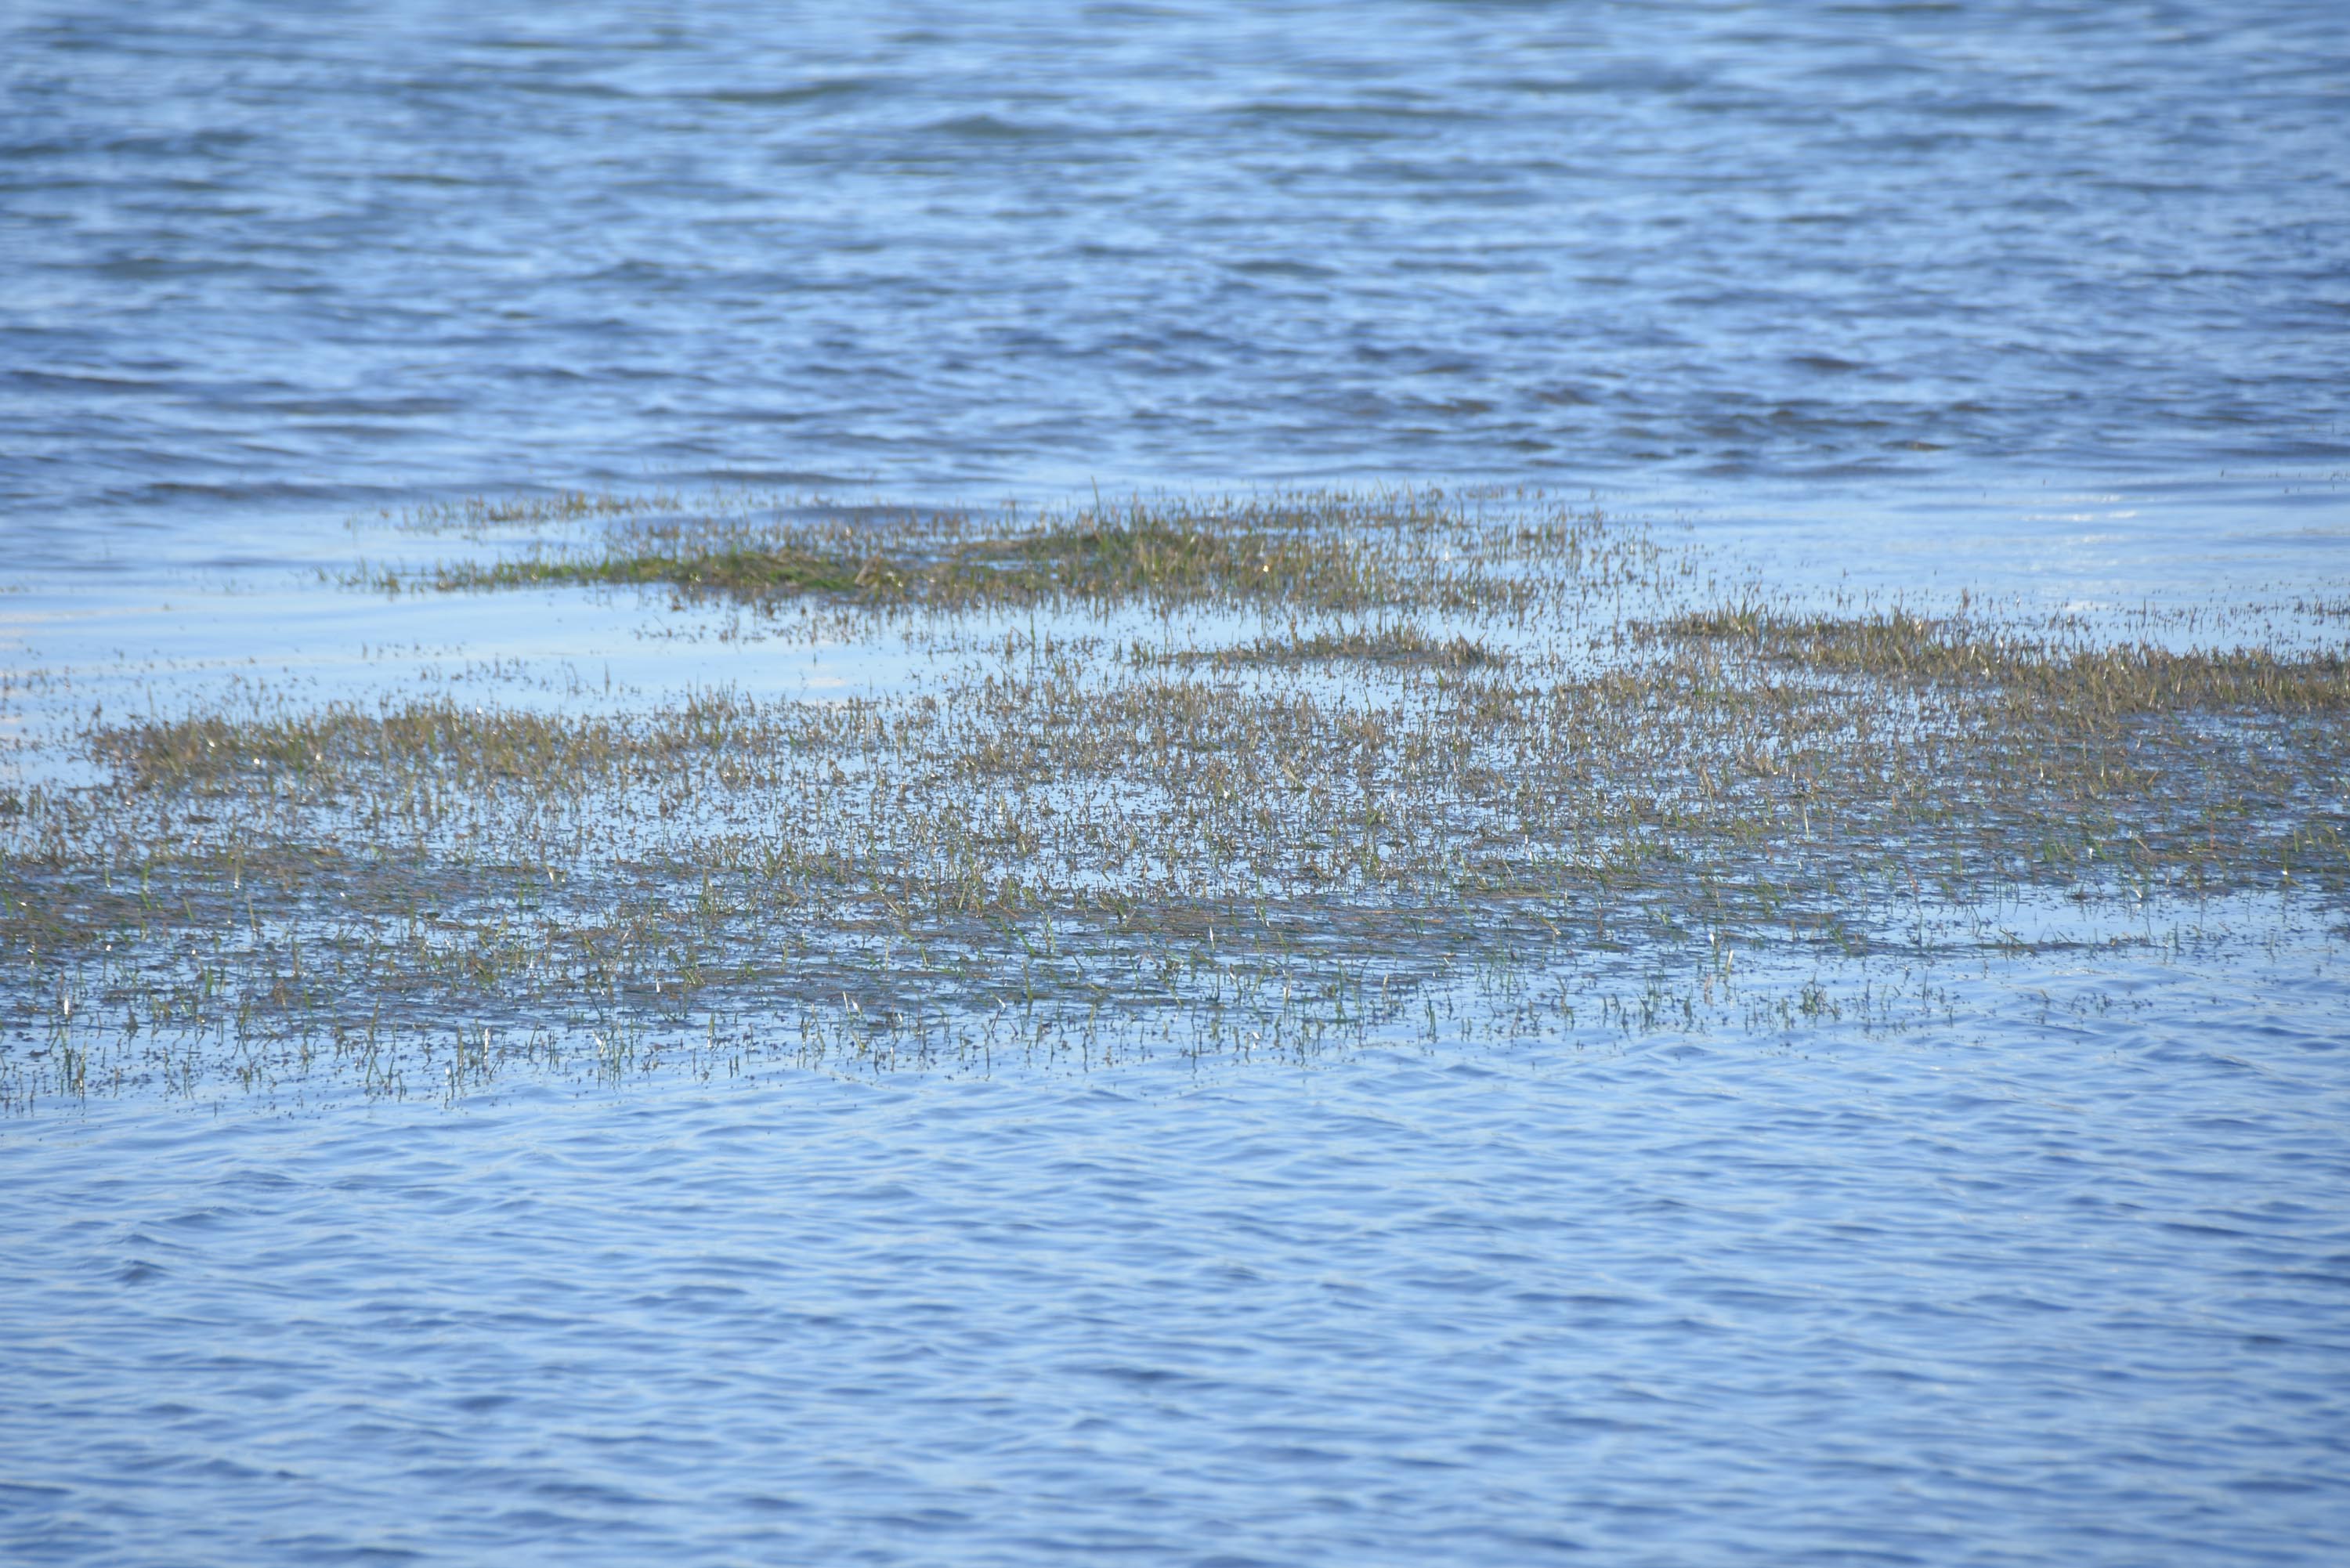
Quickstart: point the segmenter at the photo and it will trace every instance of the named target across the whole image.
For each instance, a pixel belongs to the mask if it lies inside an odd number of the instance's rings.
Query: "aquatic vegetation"
[[[1300,635],[1263,637],[1245,645],[1208,650],[1187,649],[1161,654],[1139,648],[1137,659],[1179,664],[1264,665],[1297,665],[1342,660],[1360,660],[1378,664],[1439,666],[1452,669],[1469,669],[1504,663],[1509,656],[1461,636],[1438,641],[1414,625],[1388,625],[1367,630],[1359,628]]]
[[[1865,674],[1879,680],[1995,688],[2019,705],[2053,702],[2109,712],[2234,709],[2275,713],[2339,711],[2350,689],[2350,668],[2339,651],[2294,658],[2262,648],[2178,651],[2142,642],[2120,645],[2087,642],[2078,636],[2036,637],[1961,618],[1930,618],[1898,610],[1862,618],[1798,618],[1745,607],[1685,615],[1649,631],[1663,638],[1725,645],[1748,659],[1802,669]]]
[[[566,557],[613,585],[652,558],[661,585],[747,597],[839,597],[864,624],[924,649],[930,675],[911,691],[826,701],[754,699],[724,685],[615,711],[520,710],[421,695],[369,705],[291,701],[85,723],[72,743],[107,785],[31,791],[0,824],[1,1098],[124,1084],[295,1083],[330,1070],[380,1093],[476,1082],[513,1058],[629,1070],[663,1057],[724,1072],[760,1054],[871,1064],[985,1060],[999,1052],[1319,1050],[1378,1033],[1507,1039],[1592,1025],[1652,1026],[1731,995],[1736,963],[1812,976],[1746,1000],[1798,1023],[1842,1005],[1806,965],[1877,957],[1932,965],[2037,941],[2018,909],[2069,905],[2112,940],[2147,941],[2146,910],[2276,891],[2336,907],[2349,891],[2350,673],[2340,653],[2120,642],[2084,624],[1854,604],[1826,610],[1711,575],[1697,554],[1595,516],[1416,495],[1080,514],[983,535],[970,519],[829,524],[608,517],[615,553]],[[774,574],[787,535],[832,573],[872,547],[847,585]],[[486,568],[434,576],[458,587],[580,580]]]
[[[542,529],[671,511],[683,504],[681,496],[666,492],[627,493],[570,490],[546,493],[464,497],[419,507],[396,515],[387,511],[377,514],[408,531],[479,536],[494,530],[514,528]]]
[[[1560,584],[1534,582],[1525,569],[1534,563],[1598,590],[1653,569],[1656,546],[1641,532],[1608,529],[1603,517],[1549,508],[1506,527],[1438,490],[1366,495],[1324,493],[1241,501],[1128,503],[1000,517],[951,512],[852,513],[761,506],[756,497],[718,498],[703,508],[652,514],[581,511],[606,523],[585,537],[545,539],[520,556],[359,569],[347,582],[390,592],[486,590],[546,585],[665,586],[687,593],[764,602],[818,594],[867,605],[943,610],[1052,602],[1099,605],[1145,599],[1163,607],[1204,604],[1279,605],[1311,612],[1490,609],[1528,605]]]

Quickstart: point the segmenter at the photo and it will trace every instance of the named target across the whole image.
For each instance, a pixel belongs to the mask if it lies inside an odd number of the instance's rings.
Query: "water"
[[[0,669],[27,677],[0,736],[87,697],[432,684],[502,659],[651,695],[709,679],[732,645],[644,637],[660,607],[566,597],[384,603],[307,576],[398,540],[345,525],[353,514],[508,488],[740,485],[929,502],[1429,478],[1587,492],[1810,579],[2024,591],[2051,605],[2345,600],[2350,552],[2350,42],[2332,5],[830,6],[746,16],[671,6],[139,7],[13,5],[0,27]],[[30,1563],[747,1562],[2327,1563],[2350,1534],[2350,1105],[2338,914],[2288,905],[2207,951],[1988,960],[1938,1023],[1607,1032],[1538,1049],[1381,1046],[1336,1058],[692,1080],[516,1082],[447,1106],[251,1097],[92,1099],[0,1127],[0,1556]],[[816,646],[760,653],[769,690],[889,677]]]
[[[0,26],[1,497],[23,556],[82,561],[214,537],[220,519],[317,522],[372,503],[522,484],[740,481],[986,501],[1107,486],[1447,476],[1625,490],[1743,514],[2037,489],[2138,491],[2212,518],[2252,506],[2341,529],[2350,386],[2350,47],[2329,4],[2072,5],[1111,5],[712,10],[586,4],[520,18],[463,5],[351,9],[17,5]]]
[[[847,1081],[806,1076],[311,1115],[174,1116],[106,1105],[0,1141],[0,1219],[9,1237],[0,1545],[16,1562],[511,1560],[519,1544],[567,1562],[1721,1563],[2329,1563],[2348,1527],[2350,1095],[2342,1070],[2343,974],[2293,956],[2213,971],[2182,964],[2085,1009],[2078,974],[1998,975],[1967,1024],[1872,1040],[1852,1032],[1546,1054],[1373,1051],[1317,1070],[1276,1063]]]

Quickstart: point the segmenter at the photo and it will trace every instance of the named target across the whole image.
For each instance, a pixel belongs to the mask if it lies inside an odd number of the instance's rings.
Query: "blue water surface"
[[[2341,529],[2350,433],[2350,36],[2330,4],[1589,5],[1372,4],[811,6],[57,5],[30,0],[0,17],[0,500],[19,559],[96,564],[267,524],[282,547],[362,505],[525,485],[749,483],[984,503],[1136,484],[1191,488],[1401,476],[1594,488],[1773,518],[1856,502],[1879,517],[1960,496],[2119,490],[2204,530],[2258,517]]]
[[[20,0],[0,12],[0,743],[30,702],[138,685],[163,603],[203,606],[156,658],[206,679],[337,635],[433,659],[536,653],[650,683],[729,678],[638,649],[588,601],[359,603],[298,569],[348,563],[352,514],[510,488],[762,488],[971,503],[1403,479],[1540,485],[1711,529],[1752,558],[1886,587],[1982,579],[2106,606],[2210,591],[2350,605],[2350,40],[2336,4],[1513,5],[296,5]],[[2298,908],[2283,938],[2194,956],[2054,952],[2003,958],[1943,1021],[1880,1034],[1825,1020],[1503,1048],[1383,1044],[1327,1058],[891,1073],[767,1069],[753,1080],[516,1081],[454,1104],[147,1094],[51,1104],[0,1126],[0,1559],[28,1563],[461,1563],[2334,1564],[2350,1542],[2350,1079],[2338,911]]]

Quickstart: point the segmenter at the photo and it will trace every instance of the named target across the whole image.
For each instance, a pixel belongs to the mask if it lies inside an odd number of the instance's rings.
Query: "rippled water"
[[[1874,1039],[1848,1031],[1533,1055],[1374,1051],[1318,1070],[1274,1064],[847,1082],[813,1076],[316,1116],[186,1115],[116,1105],[0,1140],[0,1221],[10,1240],[0,1374],[0,1549],[16,1562],[512,1561],[518,1542],[562,1562],[1187,1563],[2331,1563],[2349,1528],[2350,1089],[2342,1072],[2343,972],[2297,951],[2268,961],[2145,972],[2101,1001],[2063,967],[2003,971],[1968,1024]]]
[[[1590,484],[1780,515],[1856,497],[1882,511],[1929,496],[2122,485],[2211,516],[2252,506],[2340,521],[2350,441],[2350,43],[2331,4],[2240,5],[832,6],[735,11],[588,4],[557,8],[15,5],[0,26],[1,504],[44,557],[265,515],[284,527],[377,500],[529,483],[741,479],[985,501],[1140,482],[1191,486],[1399,474]]]
[[[967,502],[1409,477],[1590,490],[1816,579],[2020,585],[2062,605],[2223,591],[2243,602],[2350,601],[2350,38],[2333,5],[1360,5],[810,7],[131,6],[108,1],[0,14],[0,660],[60,691],[130,705],[168,676],[216,689],[248,659],[320,690],[464,676],[466,660],[533,659],[658,689],[712,679],[703,645],[635,638],[654,611],[547,598],[388,603],[340,595],[295,570],[350,558],[352,512],[520,486],[739,485]],[[620,1091],[524,1080],[453,1106],[95,1100],[0,1126],[0,1556],[28,1563],[415,1561],[1026,1563],[2333,1563],[2350,1530],[2350,1091],[2339,916],[2286,904],[2223,943],[2161,960],[2057,950],[1991,963],[1939,1024],[1592,1034],[1575,1047],[1378,1049],[1333,1060],[643,1083]],[[779,690],[831,679],[821,648],[759,667]]]

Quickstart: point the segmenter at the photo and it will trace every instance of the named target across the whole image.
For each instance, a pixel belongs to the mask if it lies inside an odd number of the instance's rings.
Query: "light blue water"
[[[133,6],[108,0],[0,13],[0,662],[52,695],[137,688],[146,658],[208,681],[251,658],[327,682],[352,658],[408,676],[490,654],[680,684],[712,677],[691,646],[632,641],[645,608],[566,599],[362,605],[294,573],[350,557],[352,511],[517,486],[746,484],[960,501],[1398,477],[1586,488],[1817,576],[2028,587],[2055,604],[2190,596],[2350,600],[2350,31],[2328,4],[1856,6],[1381,5],[806,7]],[[99,1099],[0,1125],[0,1557],[33,1563],[398,1562],[2332,1563],[2350,1538],[2350,1039],[2334,915],[2298,909],[2288,938],[2154,961],[2078,952],[2003,961],[1943,1024],[1878,1037],[1842,1024],[1279,1063],[637,1084],[619,1093],[522,1081],[457,1107]]]

